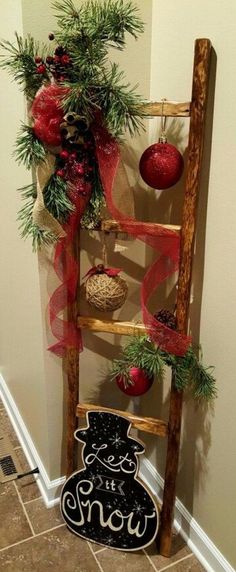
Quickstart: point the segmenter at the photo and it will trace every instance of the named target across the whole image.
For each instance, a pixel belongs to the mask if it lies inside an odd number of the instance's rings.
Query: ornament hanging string
[[[191,341],[190,337],[172,330],[157,320],[148,310],[147,305],[150,298],[156,288],[168,277],[177,271],[179,266],[180,237],[177,232],[161,227],[155,226],[155,236],[150,225],[141,222],[137,222],[134,218],[125,216],[116,206],[113,197],[113,191],[114,185],[118,185],[123,188],[127,183],[127,178],[124,168],[120,162],[120,152],[117,143],[102,126],[96,126],[93,130],[96,143],[96,151],[100,174],[106,198],[107,205],[113,218],[119,222],[124,231],[141,240],[156,250],[160,255],[158,259],[150,267],[144,278],[141,289],[141,303],[144,323],[151,338],[159,347],[165,351],[178,355],[184,355]]]

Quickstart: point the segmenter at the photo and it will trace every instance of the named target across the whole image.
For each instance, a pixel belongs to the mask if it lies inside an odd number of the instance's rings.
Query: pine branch
[[[97,165],[94,174],[94,179],[93,183],[92,194],[89,203],[86,208],[86,210],[81,220],[81,228],[91,229],[95,229],[98,225],[101,219],[101,212],[105,202],[102,186]]]
[[[5,53],[5,55],[1,54],[2,61],[0,63],[0,67],[7,70],[20,85],[23,91],[28,99],[33,99],[36,93],[45,81],[49,81],[49,77],[47,73],[43,75],[37,73],[37,66],[34,59],[37,54],[43,58],[47,50],[46,46],[42,46],[29,35],[24,39],[16,33],[16,45],[15,45],[9,41],[2,40],[0,43],[0,47]]]
[[[24,164],[27,169],[37,166],[40,162],[44,161],[46,156],[46,151],[44,146],[40,140],[35,136],[33,128],[23,123],[21,127],[16,140],[16,148],[14,152],[16,159],[19,164]]]
[[[31,184],[21,188],[17,189],[22,193],[22,198],[25,203],[19,211],[17,219],[19,222],[19,228],[22,238],[27,239],[25,238],[31,237],[32,241],[32,246],[34,252],[44,246],[47,246],[55,242],[55,236],[51,232],[44,230],[40,229],[33,221],[32,217],[33,209],[36,197],[36,184]]]
[[[45,206],[52,215],[61,223],[66,222],[70,213],[74,211],[74,207],[69,198],[67,194],[67,184],[65,180],[53,173],[44,189],[43,193]]]
[[[174,377],[174,383],[177,390],[182,391],[192,386],[195,398],[200,399],[211,400],[217,396],[217,391],[215,385],[215,379],[212,374],[212,368],[206,368],[199,361],[193,347],[190,346],[184,356],[177,356],[164,351],[154,345],[152,341],[146,336],[135,337],[123,348],[123,355],[121,359],[116,361],[113,371],[113,378],[123,374],[123,370],[129,372],[130,367],[134,366],[143,369],[147,375],[151,377],[156,376],[159,380],[163,379],[165,365],[171,367]]]
[[[139,34],[143,32],[144,27],[139,15],[137,7],[131,1],[115,0],[105,0],[101,1],[91,0],[84,2],[78,11],[71,0],[65,0],[62,2],[58,1],[54,2],[55,14],[58,22],[58,26],[61,32],[55,36],[64,44],[64,39],[68,41],[68,36],[79,39],[82,37],[96,44],[100,42],[107,46],[107,50],[111,46],[119,49],[123,49],[125,45],[125,31],[136,38]]]

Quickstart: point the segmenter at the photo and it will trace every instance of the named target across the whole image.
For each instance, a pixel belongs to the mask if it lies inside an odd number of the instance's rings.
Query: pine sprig
[[[101,219],[101,211],[104,206],[105,202],[103,190],[99,174],[98,168],[96,165],[92,190],[92,194],[90,200],[82,217],[80,224],[81,228],[85,228],[91,230],[97,228],[98,224]]]
[[[69,198],[67,194],[67,184],[65,180],[53,173],[45,187],[43,192],[44,200],[45,205],[49,212],[61,223],[63,223],[67,221],[69,215],[74,211],[74,207]]]
[[[18,189],[21,193],[22,199],[25,203],[19,211],[17,219],[19,222],[19,228],[22,238],[25,239],[31,236],[32,242],[32,248],[34,252],[39,249],[43,246],[47,246],[55,242],[55,238],[54,234],[48,231],[40,229],[33,221],[32,215],[36,197],[36,185],[33,183]]]
[[[98,42],[121,49],[125,46],[125,40],[124,36],[126,32],[137,38],[139,34],[143,32],[143,24],[139,16],[138,9],[131,1],[115,0],[103,0],[103,2],[92,0],[83,3],[79,10],[76,9],[72,0],[65,0],[62,2],[58,1],[54,2],[55,13],[59,27],[61,31],[60,40],[67,39],[69,34],[75,37],[75,35],[86,37],[91,41]]]
[[[29,35],[25,38],[23,38],[16,33],[16,44],[14,44],[9,41],[2,40],[0,43],[0,47],[4,52],[1,56],[0,67],[7,70],[13,77],[16,82],[19,83],[23,91],[28,99],[32,100],[39,89],[45,81],[49,81],[49,78],[47,74],[42,75],[37,73],[37,66],[34,59],[36,55],[40,55],[43,58],[47,50],[46,46],[41,45],[37,42]]]
[[[212,367],[205,367],[198,359],[193,347],[190,346],[184,356],[177,356],[168,353],[155,346],[151,340],[146,336],[134,337],[123,350],[122,358],[113,362],[111,377],[113,380],[118,376],[129,376],[129,371],[131,367],[138,367],[144,370],[147,375],[151,377],[155,376],[159,381],[164,379],[164,370],[165,366],[171,367],[174,377],[174,383],[177,390],[182,391],[190,387],[193,389],[193,394],[196,399],[200,399],[211,400],[217,396],[217,392]]]
[[[41,162],[45,160],[46,155],[46,151],[44,146],[40,140],[35,136],[34,131],[32,127],[28,125],[23,123],[21,127],[17,136],[14,154],[16,161],[20,164],[24,164],[27,170],[36,166]]]

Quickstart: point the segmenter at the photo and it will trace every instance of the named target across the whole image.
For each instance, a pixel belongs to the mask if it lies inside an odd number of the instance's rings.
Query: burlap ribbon
[[[55,156],[50,153],[48,153],[44,161],[39,164],[36,169],[37,193],[37,197],[34,206],[32,215],[33,221],[40,229],[46,230],[52,232],[56,238],[61,238],[66,236],[66,234],[60,223],[55,219],[45,206],[43,192],[44,194],[44,189],[55,169]]]

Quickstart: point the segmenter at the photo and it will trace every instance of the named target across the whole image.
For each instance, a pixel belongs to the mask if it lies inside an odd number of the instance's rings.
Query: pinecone
[[[173,313],[166,309],[161,309],[161,310],[154,314],[154,317],[160,322],[170,328],[174,330],[176,330],[177,325],[175,316]]]

